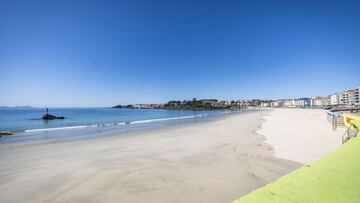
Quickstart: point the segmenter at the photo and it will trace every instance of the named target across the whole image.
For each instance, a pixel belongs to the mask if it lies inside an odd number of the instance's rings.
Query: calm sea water
[[[15,108],[5,108],[0,110],[0,131],[9,131],[16,132],[14,136],[1,137],[0,142],[21,141],[41,139],[52,139],[57,138],[76,139],[80,137],[96,136],[100,133],[101,135],[110,134],[116,132],[124,132],[141,129],[162,127],[186,123],[190,123],[203,121],[226,115],[235,111],[227,110],[174,110],[152,109],[122,109],[100,108],[54,108],[50,109],[49,113],[58,116],[63,116],[67,119],[45,121],[40,118],[44,113],[44,109],[36,108],[21,109]]]

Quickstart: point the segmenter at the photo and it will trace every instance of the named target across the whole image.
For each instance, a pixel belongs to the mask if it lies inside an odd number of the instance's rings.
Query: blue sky
[[[219,1],[136,1],[30,1],[0,1],[0,106],[30,105],[37,106],[108,106],[131,103],[160,103],[173,99],[210,98],[226,99],[245,98],[262,98],[267,99],[325,95],[350,88],[360,86],[360,1]]]

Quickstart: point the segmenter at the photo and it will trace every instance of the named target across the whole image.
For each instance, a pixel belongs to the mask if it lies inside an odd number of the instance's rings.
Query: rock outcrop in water
[[[66,118],[62,116],[58,117],[50,114],[44,114],[42,117],[43,120],[49,120],[60,119],[64,119]]]
[[[59,116],[52,115],[48,113],[48,108],[46,108],[46,112],[42,117],[43,120],[50,120],[61,119],[65,119],[65,117],[61,116],[57,117]]]
[[[12,135],[14,134],[8,131],[0,131],[0,137],[5,136]]]

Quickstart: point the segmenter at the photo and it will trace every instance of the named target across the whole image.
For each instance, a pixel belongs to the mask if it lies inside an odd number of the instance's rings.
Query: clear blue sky
[[[75,1],[35,1],[2,0],[0,4],[0,105],[67,106],[111,106],[116,104],[137,103],[160,103],[172,99],[211,98],[225,99],[244,98],[282,98],[324,95],[360,86],[360,1],[270,1],[189,1],[183,0],[145,1]]]

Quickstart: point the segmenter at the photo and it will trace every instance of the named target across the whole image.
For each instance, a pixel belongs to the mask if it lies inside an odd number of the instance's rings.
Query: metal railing
[[[329,113],[327,119],[329,123],[331,123],[333,131],[336,131],[339,126],[344,126],[343,118],[340,114],[340,116],[335,116],[333,113],[331,116]]]
[[[359,129],[355,128],[356,127],[352,125],[348,127],[342,137],[342,142],[343,144],[350,139],[354,137],[356,137],[357,133],[358,135]]]

